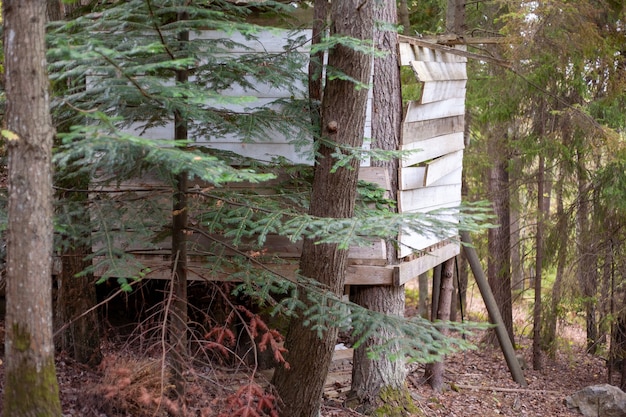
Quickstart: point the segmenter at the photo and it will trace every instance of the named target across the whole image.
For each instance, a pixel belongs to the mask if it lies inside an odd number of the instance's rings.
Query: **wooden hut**
[[[466,58],[451,49],[429,48],[425,41],[414,42],[411,38],[401,37],[399,44],[400,65],[411,67],[422,87],[420,99],[409,102],[403,120],[402,137],[400,149],[415,151],[402,160],[398,173],[397,207],[400,212],[425,212],[436,209],[458,206],[461,202],[461,182],[464,141],[464,128],[466,79]],[[401,234],[399,238],[400,245],[397,262],[388,265],[385,241],[375,241],[365,247],[350,248],[346,285],[401,285],[458,254],[460,250],[458,243],[441,237],[415,234]],[[231,151],[243,156],[263,160],[278,156],[300,164],[313,164],[312,153],[310,149],[298,150],[285,138],[277,134],[271,141],[250,143],[233,136],[227,136],[200,143],[212,148]],[[286,237],[270,236],[266,241],[264,253],[281,261],[265,263],[264,267],[288,276],[297,270],[302,243],[292,243]],[[171,249],[165,241],[158,249],[127,247],[126,252],[134,254],[146,269],[145,279],[171,279]],[[201,251],[189,252],[188,268],[190,280],[221,280],[227,278],[228,272],[217,272],[203,260]],[[252,48],[259,53],[282,52],[288,35],[294,32],[269,31],[260,37],[260,41],[246,44],[246,54]],[[259,103],[267,103],[294,93],[259,85],[255,92],[232,89],[226,93],[233,96],[255,94]],[[391,185],[386,170],[370,166],[369,161],[363,160],[359,178],[374,183],[388,190]],[[173,126],[167,125],[142,131],[143,137],[172,138]],[[196,36],[207,38],[228,36],[238,43],[245,44],[247,40],[241,35],[208,31]],[[188,236],[197,248],[206,243],[206,236],[195,234]],[[370,136],[371,108],[368,104],[365,138]],[[139,181],[144,186],[151,187],[159,185],[147,178]],[[299,95],[306,96],[306,85],[294,86]],[[299,50],[307,57],[307,45],[302,45]],[[234,54],[245,52],[235,48],[230,52]],[[246,187],[250,184],[232,184],[237,187]],[[450,230],[449,237],[456,235],[456,230]]]

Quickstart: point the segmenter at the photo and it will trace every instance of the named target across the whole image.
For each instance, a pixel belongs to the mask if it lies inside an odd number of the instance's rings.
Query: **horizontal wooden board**
[[[393,285],[394,279],[394,266],[349,265],[347,269],[345,285]],[[191,260],[188,264],[188,280],[193,281],[225,281],[230,279],[230,273],[227,271],[217,271],[207,264]],[[171,279],[171,261],[163,259],[158,259],[154,257],[138,259],[146,269],[144,279]],[[260,269],[268,270],[287,279],[291,280],[295,280],[295,273],[299,268],[298,262],[286,262],[278,264],[265,263]],[[96,276],[102,276],[106,271],[100,270],[96,270]],[[129,271],[134,268],[129,265]]]
[[[460,244],[451,242],[439,245],[427,250],[415,259],[402,263],[396,267],[394,278],[394,285],[398,286],[406,283],[416,278],[423,273],[428,271],[447,260],[452,258],[460,254]]]
[[[358,179],[360,180],[377,184],[380,187],[386,190],[391,190],[391,184],[389,176],[389,172],[387,168],[383,167],[360,167],[359,172]]]
[[[252,85],[252,88],[245,88],[240,84],[233,84],[228,88],[220,91],[221,96],[236,97],[252,96],[260,98],[287,98],[291,97],[304,98],[306,97],[308,87],[304,84],[307,78],[307,67],[302,67],[300,70],[301,73],[297,81],[289,86],[289,88],[282,88],[266,83],[260,83],[256,80],[250,77],[244,77],[244,81]]]
[[[464,98],[466,95],[466,86],[467,80],[455,80],[451,81],[432,81],[423,83],[423,86],[420,101],[421,104],[429,103],[437,101],[440,101],[452,98]]]
[[[427,82],[436,81],[467,80],[466,64],[464,63],[427,62],[421,61],[412,61],[411,66],[416,76],[418,81]]]
[[[402,126],[402,133],[401,144],[409,144],[413,142],[453,133],[463,132],[465,124],[464,121],[465,115],[459,115],[441,119],[426,120],[414,122],[404,122]]]
[[[398,198],[398,211],[403,212],[423,211],[426,209],[458,201],[461,199],[461,183],[458,184],[435,186],[399,191]]]
[[[419,166],[417,167],[405,167],[399,169],[399,190],[408,190],[426,187],[425,182],[426,172],[427,166]],[[453,171],[442,177],[428,186],[450,185],[455,184],[461,184],[462,178],[462,167],[458,167]]]
[[[190,33],[190,41],[216,41],[223,40],[229,44],[228,53],[251,53],[255,52],[264,53],[281,53],[285,52],[285,48],[288,44],[287,40],[290,35],[292,39],[302,36],[306,41],[304,44],[294,45],[296,51],[305,52],[309,51],[312,30],[291,31],[282,29],[273,29],[271,30],[263,30],[256,33],[254,40],[248,39],[241,32],[235,31],[229,32],[210,30]]]
[[[415,151],[406,155],[401,162],[402,167],[410,166],[460,150],[464,149],[464,136],[463,132],[440,136],[401,146],[401,150],[408,150]]]
[[[435,119],[447,118],[453,116],[465,115],[465,99],[460,97],[429,103],[421,104],[415,101],[410,101],[405,115],[404,122],[414,122]]]

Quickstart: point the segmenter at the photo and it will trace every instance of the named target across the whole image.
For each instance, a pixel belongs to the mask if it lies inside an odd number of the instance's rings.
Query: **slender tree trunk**
[[[541,316],[542,302],[541,298],[542,288],[542,271],[544,246],[543,241],[544,215],[544,177],[545,161],[543,156],[539,156],[539,162],[537,182],[537,221],[535,243],[536,248],[535,269],[535,283],[534,288],[535,294],[533,312],[533,370],[542,370],[541,341]]]
[[[407,0],[400,0],[398,4],[398,19],[403,28],[403,35],[411,35],[411,26],[409,18],[409,13],[408,4]]]
[[[496,159],[490,173],[489,185],[490,195],[498,227],[489,229],[488,238],[489,257],[488,262],[488,279],[501,313],[504,324],[514,345],[512,313],[511,280],[510,275],[510,253],[509,188],[509,177],[507,168],[508,160],[506,149],[506,138],[492,138],[495,143],[493,148]],[[495,334],[490,331],[489,343],[496,344]]]
[[[442,267],[438,305],[438,309],[436,315],[436,320],[449,321],[450,317],[451,298],[453,289],[454,265],[454,258],[444,261]],[[433,390],[437,392],[441,392],[443,388],[443,380],[445,364],[441,361],[428,364],[425,369],[425,378],[429,383]],[[450,332],[442,328],[442,332],[445,336]]]
[[[431,321],[435,321],[437,317],[437,313],[439,308],[440,292],[441,288],[442,268],[442,264],[436,266],[433,270],[432,288],[431,303],[431,308],[430,317]]]
[[[172,234],[172,277],[170,293],[171,309],[168,314],[169,324],[168,328],[171,347],[169,353],[173,374],[172,375],[176,393],[179,399],[183,399],[185,394],[185,379],[183,375],[188,360],[187,335],[188,308],[187,301],[187,223],[188,213],[187,190],[188,174],[184,171],[176,176],[176,188],[173,199]],[[188,131],[186,116],[178,109],[175,113],[175,140],[188,140]],[[186,69],[176,70],[176,82],[185,84],[188,80],[188,73]],[[180,43],[189,42],[189,31],[184,31],[178,36]],[[186,12],[180,12],[178,19],[183,20],[188,18]]]
[[[54,132],[49,111],[48,80],[46,74],[45,36],[46,2],[42,0],[4,0],[2,4],[4,36],[6,106],[5,120],[8,152],[8,173],[7,288],[5,351],[4,415],[14,417],[61,417],[61,411],[54,359],[52,324],[51,268],[53,243],[52,172],[51,156]]]
[[[577,218],[577,237],[578,257],[577,276],[579,284],[582,289],[586,316],[586,322],[587,350],[591,353],[595,353],[597,334],[597,330],[595,300],[596,290],[595,273],[596,265],[593,261],[593,251],[589,227],[589,210],[588,206],[589,192],[587,189],[586,168],[584,160],[580,150],[577,151],[578,165],[577,169],[578,177],[578,208],[576,216]]]
[[[419,292],[418,309],[418,314],[425,319],[429,319],[430,315],[428,303],[429,289],[428,280],[429,272],[425,272],[420,274],[418,278],[418,288]]]
[[[322,102],[322,136],[325,140],[320,143],[313,182],[310,207],[310,215],[337,218],[353,217],[359,168],[359,161],[353,160],[349,166],[333,170],[335,145],[357,147],[362,147],[368,90],[355,88],[354,82],[328,77]],[[325,379],[336,342],[337,328],[330,328],[320,337],[305,326],[305,317],[299,317],[291,322],[284,346],[290,351],[286,357],[292,368],[277,367],[273,380],[284,405],[280,416],[287,417],[317,417]],[[318,244],[310,239],[305,239],[300,262],[300,271],[302,275],[316,279],[338,296],[343,294],[348,252],[334,244]],[[372,3],[355,0],[332,2],[330,16],[330,34],[354,37],[358,39],[372,39],[373,32]],[[339,44],[329,51],[328,65],[362,83],[369,83],[371,70],[371,57]]]
[[[552,289],[550,311],[549,316],[545,321],[547,325],[544,338],[544,347],[552,356],[556,354],[556,343],[558,316],[558,310],[562,292],[562,285],[566,267],[569,238],[568,233],[560,233],[558,247],[558,256],[555,279]],[[563,193],[563,188],[564,174],[562,169],[556,187],[556,202],[557,230],[567,231],[569,229],[567,217],[564,210]]]
[[[515,188],[511,190],[510,219],[510,228],[511,234],[510,238],[511,264],[511,281],[512,289],[517,292],[520,292],[524,290],[524,278],[523,267],[521,259],[521,238],[520,227],[519,196],[519,190]],[[514,161],[511,163],[518,166],[520,165],[519,161]],[[516,172],[515,168],[511,171]]]
[[[374,59],[372,113],[372,148],[387,150],[397,150],[400,142],[402,115],[401,91],[397,47],[397,33],[389,30],[374,30],[374,42],[377,49],[387,52],[384,57]],[[392,398],[398,415],[410,404],[400,404],[402,398],[411,399],[405,383],[406,373],[405,361],[401,358],[391,361],[389,357],[397,356],[397,347],[391,346],[388,354],[372,360],[367,354],[369,347],[384,343],[392,336],[393,329],[389,329],[360,345],[354,352],[352,383],[352,392],[361,404],[365,404],[365,409],[376,407]],[[354,302],[371,310],[393,315],[403,316],[405,307],[405,287],[401,286],[355,286],[354,291]],[[374,21],[396,24],[397,20],[396,2],[389,1],[374,5]],[[398,160],[380,161],[372,160],[372,166],[385,166],[391,180],[390,199],[396,200]],[[388,264],[397,264],[397,253],[395,245],[389,241],[387,247]]]

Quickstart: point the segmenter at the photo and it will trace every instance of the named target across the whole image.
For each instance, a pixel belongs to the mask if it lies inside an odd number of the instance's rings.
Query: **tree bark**
[[[566,267],[569,238],[568,233],[560,233],[557,254],[558,252],[555,280],[552,287],[551,300],[549,315],[545,321],[547,324],[544,337],[544,348],[548,351],[551,356],[555,356],[557,346],[556,344],[558,313],[559,304],[561,299],[563,281]],[[564,211],[563,192],[564,173],[562,168],[556,186],[556,206],[557,230],[569,230],[568,221],[568,217]]]
[[[409,17],[408,0],[400,0],[398,7],[399,10],[398,15],[398,19],[403,28],[403,35],[411,35],[411,26]]]
[[[372,111],[372,149],[397,150],[400,143],[402,116],[400,73],[397,48],[397,32],[388,30],[374,30],[374,44],[377,49],[387,53],[384,57],[374,59]],[[393,399],[397,413],[410,404],[400,405],[399,399],[410,398],[405,382],[406,374],[405,362],[401,357],[394,361],[388,358],[396,355],[398,347],[391,346],[388,354],[374,359],[368,358],[367,351],[373,346],[383,343],[392,336],[393,328],[384,331],[375,338],[371,338],[357,348],[354,353],[352,381],[352,393],[362,405],[365,410],[375,408],[387,401],[380,395],[383,391],[385,399]],[[403,316],[405,307],[405,287],[401,286],[357,286],[353,288],[354,302],[371,310],[392,315]],[[395,24],[397,20],[396,2],[389,1],[374,5],[374,21]],[[384,161],[371,160],[371,166],[386,167],[391,183],[389,199],[396,200],[398,160]],[[387,264],[398,263],[395,244],[390,241],[387,245]]]
[[[46,74],[45,38],[46,2],[42,0],[3,0],[6,104],[5,121],[9,162],[7,253],[7,291],[5,353],[4,416],[19,416],[60,417],[61,412],[54,360],[52,325],[51,269],[53,241],[52,175],[51,154],[54,131],[49,111],[48,80]]]
[[[544,181],[545,159],[540,154],[539,159],[537,182],[537,221],[535,241],[536,250],[535,263],[535,272],[533,318],[533,370],[542,370],[541,341],[541,315],[542,303],[541,299],[542,287],[542,273],[544,245],[543,240],[544,214]]]
[[[428,272],[423,272],[425,273],[420,274],[418,278],[419,299],[418,304],[418,314],[425,319],[429,319],[428,297],[429,293],[428,284]]]
[[[438,308],[436,314],[436,320],[449,321],[452,298],[454,270],[454,258],[445,261],[442,265],[439,296],[438,303]],[[425,372],[425,378],[429,383],[432,389],[437,392],[441,392],[443,388],[443,380],[445,365],[443,361],[431,363],[426,365]],[[441,332],[445,335],[449,335],[449,330],[441,328]]]
[[[320,143],[313,182],[309,213],[314,216],[337,218],[350,218],[354,212],[359,166],[359,161],[353,159],[349,166],[333,170],[335,160],[332,156],[336,144],[340,146],[362,147],[368,90],[356,88],[353,82],[336,78],[327,78],[322,104],[321,133],[324,141]],[[332,356],[337,336],[337,328],[328,328],[321,338],[305,326],[305,317],[293,319],[285,341],[285,346],[289,352],[286,358],[292,368],[277,367],[273,380],[283,404],[281,417],[316,417],[319,413],[320,404],[325,379]],[[310,239],[305,239],[300,262],[300,271],[302,275],[316,279],[339,297],[343,292],[348,252],[334,244],[318,244]],[[330,22],[330,34],[353,37],[361,40],[372,39],[373,32],[372,2],[347,0],[331,3]],[[371,71],[371,57],[339,44],[329,51],[328,65],[362,83],[369,83]]]
[[[589,193],[587,184],[586,173],[586,167],[582,151],[579,149],[577,153],[578,196],[579,200],[576,214],[577,220],[577,235],[578,259],[577,276],[579,284],[582,289],[582,293],[586,316],[586,331],[587,341],[586,346],[589,353],[595,353],[596,346],[597,332],[596,312],[595,299],[597,283],[595,274],[596,268],[595,259],[593,255],[594,251],[591,242],[591,236],[589,228],[589,210],[588,197]]]
[[[187,232],[188,204],[187,200],[188,178],[187,172],[183,171],[175,177],[176,187],[173,198],[172,233],[172,276],[170,292],[171,310],[168,315],[169,324],[168,328],[170,347],[169,354],[172,371],[172,377],[177,397],[182,400],[185,395],[185,379],[183,375],[188,360],[187,335],[188,308],[187,289]],[[185,115],[177,109],[174,113],[175,129],[174,136],[175,140],[188,140],[188,124]],[[179,84],[188,82],[189,73],[186,69],[176,70],[176,80]],[[189,31],[184,31],[177,36],[180,43],[189,42]],[[187,12],[180,12],[177,19],[184,20],[188,18]]]
[[[490,198],[493,204],[494,213],[497,219],[498,227],[489,229],[488,238],[489,255],[487,272],[489,282],[500,310],[502,318],[510,338],[514,345],[510,268],[510,245],[509,196],[509,177],[507,167],[508,161],[505,138],[498,138],[495,132],[496,137],[492,138],[494,142],[493,153],[497,157],[490,172],[489,185]],[[489,339],[492,344],[496,343],[495,337]]]

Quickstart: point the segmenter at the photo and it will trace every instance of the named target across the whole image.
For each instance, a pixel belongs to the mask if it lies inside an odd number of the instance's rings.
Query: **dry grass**
[[[103,411],[109,416],[121,416],[132,415],[133,417],[164,416],[171,414],[178,414],[178,405],[167,396],[173,387],[166,385],[170,376],[160,359],[146,358],[131,358],[107,357],[103,362],[102,367],[104,374],[100,381],[88,389],[87,399],[98,409]]]

